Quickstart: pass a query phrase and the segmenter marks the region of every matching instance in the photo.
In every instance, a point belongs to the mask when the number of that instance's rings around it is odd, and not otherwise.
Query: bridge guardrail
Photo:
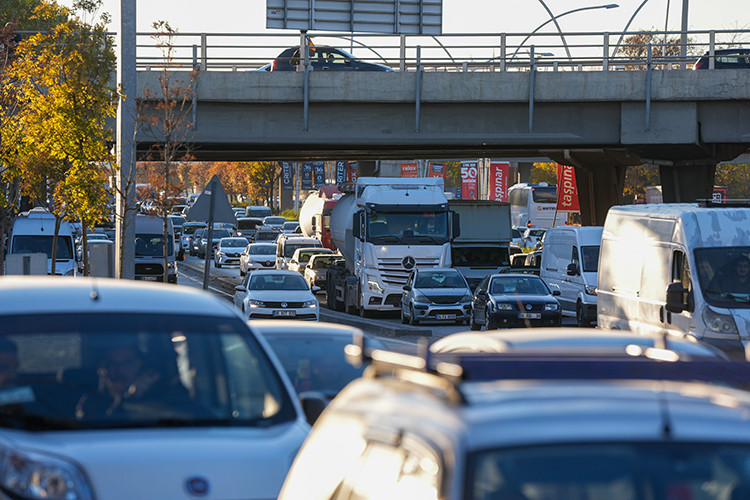
[[[693,30],[685,32],[678,31],[618,32],[584,32],[558,33],[444,34],[439,36],[366,34],[351,35],[338,33],[312,32],[307,34],[314,45],[330,45],[346,50],[359,59],[384,64],[401,71],[416,71],[418,67],[425,71],[467,72],[472,71],[530,71],[532,49],[534,54],[534,66],[537,71],[600,71],[648,69],[650,50],[652,69],[688,69],[704,53],[712,54],[718,49],[750,44],[750,30]],[[253,71],[269,63],[286,48],[299,45],[299,34],[275,33],[178,33],[174,35],[173,55],[169,69],[197,69],[212,71]],[[137,66],[139,70],[156,70],[164,67],[164,60],[155,42],[154,33],[137,33]],[[684,33],[687,37],[684,55],[680,55],[680,38]]]

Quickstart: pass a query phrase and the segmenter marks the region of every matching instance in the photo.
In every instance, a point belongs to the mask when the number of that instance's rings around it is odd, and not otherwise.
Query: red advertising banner
[[[435,177],[444,178],[445,164],[441,163],[431,162],[430,167],[428,173],[428,177]]]
[[[461,165],[462,188],[461,199],[468,200],[477,200],[477,183],[478,169],[476,160],[471,162],[462,162]]]
[[[508,200],[508,193],[510,162],[491,162],[489,172],[489,199],[494,201],[507,202]]]
[[[356,183],[357,179],[357,163],[355,162],[348,162],[347,169],[347,182],[354,183]]]
[[[566,166],[558,164],[557,169],[557,182],[558,186],[557,211],[580,211],[575,174],[575,168],[572,166]]]
[[[401,178],[414,178],[418,177],[417,163],[401,163]]]

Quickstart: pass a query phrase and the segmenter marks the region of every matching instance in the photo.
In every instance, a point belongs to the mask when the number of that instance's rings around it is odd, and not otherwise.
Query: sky
[[[571,0],[543,0],[555,16],[577,8],[613,3],[619,4],[618,8],[583,11],[557,18],[563,32],[622,32],[632,17],[628,32],[643,29],[663,29],[668,17],[668,31],[680,30],[683,3],[688,2],[688,25],[690,29],[706,30],[715,29],[750,29],[750,0],[648,0],[633,18],[643,0],[613,0],[593,1]],[[153,21],[164,20],[180,32],[235,33],[265,33],[266,0],[137,0],[137,31],[150,31]],[[528,33],[551,18],[540,0],[443,0],[443,33]],[[119,28],[120,0],[103,0],[103,10],[110,13],[115,21],[108,28],[115,33]],[[553,23],[549,23],[540,32],[556,32]],[[74,0],[57,0],[61,4],[70,6]]]

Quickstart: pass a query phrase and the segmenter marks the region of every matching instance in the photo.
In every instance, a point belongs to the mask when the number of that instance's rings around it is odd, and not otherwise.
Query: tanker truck
[[[327,279],[328,304],[329,308],[367,316],[373,311],[397,311],[400,305],[404,286],[410,273],[416,268],[451,267],[451,240],[460,234],[458,215],[450,211],[444,191],[443,180],[439,178],[383,178],[361,177],[352,185],[340,186],[343,194],[332,210],[330,227],[333,243],[344,257],[329,268]]]
[[[338,200],[342,195],[337,186],[331,185],[322,186],[318,191],[309,194],[300,210],[299,219],[301,232],[306,237],[319,239],[325,248],[336,250],[336,246],[332,244],[330,225],[331,213]]]

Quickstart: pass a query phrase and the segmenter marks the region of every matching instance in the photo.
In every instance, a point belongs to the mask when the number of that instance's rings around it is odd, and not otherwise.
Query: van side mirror
[[[683,287],[681,283],[677,282],[668,285],[666,293],[666,301],[665,308],[668,312],[675,313],[679,313],[686,310],[692,312],[694,309],[692,293],[687,289]]]
[[[567,275],[572,276],[578,275],[579,273],[578,265],[576,262],[572,262],[567,265],[566,269],[567,271]]]

